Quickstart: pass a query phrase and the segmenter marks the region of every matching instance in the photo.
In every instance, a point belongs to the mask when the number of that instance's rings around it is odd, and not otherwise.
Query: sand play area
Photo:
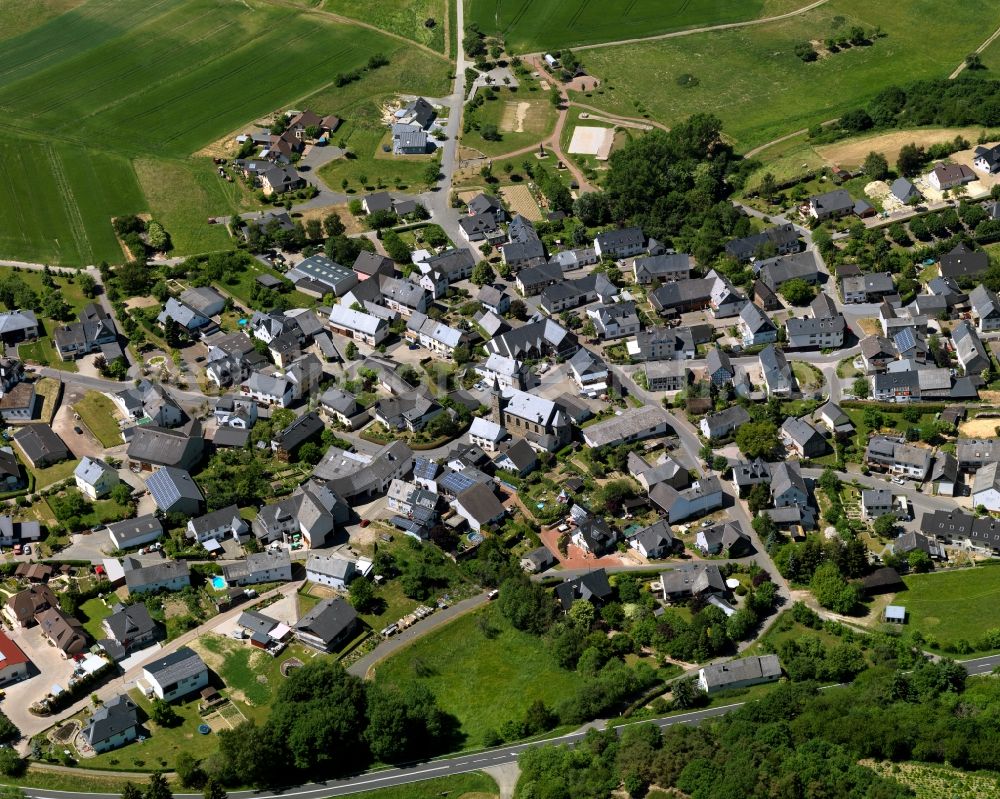
[[[525,132],[524,124],[531,104],[527,102],[519,102],[511,101],[506,103],[504,108],[500,126],[501,130],[511,132]]]
[[[577,126],[574,130],[572,138],[568,149],[569,153],[595,156],[599,160],[607,160],[614,142],[614,132],[613,128],[590,126]]]

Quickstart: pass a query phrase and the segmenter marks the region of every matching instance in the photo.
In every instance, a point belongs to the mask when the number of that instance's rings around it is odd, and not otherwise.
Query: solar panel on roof
[[[440,486],[451,493],[458,494],[475,485],[475,481],[471,478],[463,474],[455,472],[450,472],[442,477],[439,483]]]
[[[913,330],[909,328],[905,328],[897,333],[894,338],[897,347],[901,352],[912,348],[916,346],[916,339]]]

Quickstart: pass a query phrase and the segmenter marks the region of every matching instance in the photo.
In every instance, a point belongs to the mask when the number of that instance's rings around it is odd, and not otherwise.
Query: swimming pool
[[[223,590],[228,586],[223,576],[212,576],[211,581],[212,587],[217,590]]]

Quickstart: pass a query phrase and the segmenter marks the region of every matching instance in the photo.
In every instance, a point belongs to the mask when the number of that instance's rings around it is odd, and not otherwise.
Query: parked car
[[[79,426],[74,426],[73,430],[76,434],[81,435],[83,434],[83,429]]]

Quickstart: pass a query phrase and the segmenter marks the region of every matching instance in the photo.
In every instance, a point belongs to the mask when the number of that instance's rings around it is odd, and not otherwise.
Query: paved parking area
[[[115,549],[106,528],[100,531],[86,534],[81,533],[71,536],[71,545],[62,551],[61,556],[73,560],[86,560],[97,565]]]
[[[31,628],[14,630],[9,636],[25,653],[31,661],[30,679],[5,687],[6,696],[2,704],[3,711],[27,738],[50,726],[51,720],[31,714],[28,708],[32,703],[44,697],[56,683],[65,687],[74,669],[73,661],[64,659],[59,651],[44,639],[38,625]]]

